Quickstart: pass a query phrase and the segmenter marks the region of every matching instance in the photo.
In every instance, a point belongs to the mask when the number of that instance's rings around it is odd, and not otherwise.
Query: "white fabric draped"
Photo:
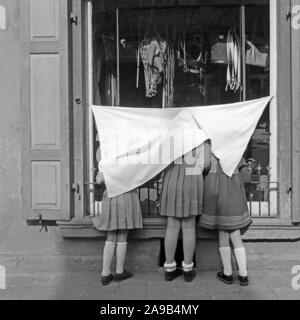
[[[210,138],[212,146],[212,151],[216,157],[220,159],[220,163],[223,170],[227,175],[231,176],[243,155],[254,132],[259,120],[272,97],[266,97],[260,99],[239,103],[200,107],[177,108],[169,109],[131,108],[96,106],[92,107],[100,139],[102,159],[100,165],[104,175],[108,196],[111,198],[137,188],[152,179],[174,161],[189,152]]]

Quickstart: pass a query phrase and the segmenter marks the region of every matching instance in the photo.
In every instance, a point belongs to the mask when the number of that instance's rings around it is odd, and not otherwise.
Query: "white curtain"
[[[266,97],[261,99],[239,103],[202,107],[162,109],[129,108],[115,107],[93,106],[93,111],[100,138],[102,160],[100,165],[103,172],[109,198],[114,197],[132,190],[144,184],[161,172],[170,164],[206,141],[210,138],[212,146],[212,151],[219,160],[224,173],[231,176],[242,157],[253,134],[260,118],[272,97]]]

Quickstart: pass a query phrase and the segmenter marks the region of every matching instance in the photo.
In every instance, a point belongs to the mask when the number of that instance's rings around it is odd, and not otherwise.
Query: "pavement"
[[[112,282],[108,287],[103,287],[100,282],[101,253],[103,242],[82,240],[78,241],[67,241],[61,240],[54,234],[56,241],[49,241],[49,234],[36,238],[41,241],[30,246],[26,243],[22,246],[23,235],[20,234],[20,247],[16,251],[16,243],[11,244],[14,248],[0,248],[0,300],[120,300],[124,299],[135,300],[261,300],[300,300],[300,242],[245,242],[247,253],[247,261],[250,283],[249,287],[240,287],[238,283],[228,286],[216,279],[216,273],[220,265],[217,241],[199,242],[197,246],[197,278],[190,284],[185,283],[183,277],[177,279],[170,283],[165,282],[163,269],[158,267],[158,260],[160,245],[160,241],[138,242],[130,245],[125,267],[135,273],[133,278],[121,283]],[[6,279],[6,290],[2,290],[4,277]],[[41,247],[40,242],[44,239],[45,245]],[[6,277],[2,276],[4,267],[6,272]],[[236,266],[233,259],[233,266],[236,271]]]
[[[237,282],[233,286],[228,286],[220,282],[216,279],[215,272],[207,272],[199,271],[196,278],[193,283],[189,284],[185,283],[182,277],[170,283],[164,282],[164,274],[162,268],[158,272],[146,273],[136,273],[133,278],[121,283],[112,283],[107,287],[103,287],[100,283],[100,277],[98,272],[91,272],[81,271],[66,273],[22,273],[8,274],[6,281],[6,290],[0,290],[0,300],[119,300],[125,299],[132,300],[168,300],[172,299],[177,300],[300,300],[300,279],[294,278],[294,285],[299,283],[299,290],[293,289],[292,284],[293,276],[291,270],[274,268],[269,270],[253,270],[250,274],[250,287],[240,287]]]

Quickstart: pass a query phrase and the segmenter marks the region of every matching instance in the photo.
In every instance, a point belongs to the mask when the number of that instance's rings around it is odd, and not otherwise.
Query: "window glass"
[[[259,98],[270,94],[269,78],[270,74],[270,36],[269,1],[246,1],[244,15],[239,1],[215,1],[213,6],[210,1],[152,1],[151,7],[140,1],[123,2],[117,1],[93,1],[93,103],[99,105],[152,108],[167,108],[211,105],[229,103]],[[245,154],[248,165],[254,179],[266,181],[266,189],[254,184],[247,189],[248,199],[254,201],[267,201],[268,195],[267,189],[269,174],[270,135],[269,131],[270,123],[269,110],[266,110],[262,117]],[[143,212],[148,215],[158,215],[159,191],[161,187],[161,178],[159,177],[140,190]],[[100,156],[98,138],[94,127],[95,169]],[[95,195],[96,199],[101,199],[102,191],[96,186]],[[245,47],[245,55],[242,54],[243,43]]]

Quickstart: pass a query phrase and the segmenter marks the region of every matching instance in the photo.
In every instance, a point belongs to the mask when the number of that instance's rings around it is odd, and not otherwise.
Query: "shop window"
[[[276,25],[276,18],[270,19],[277,4],[267,1],[261,1],[259,5],[249,0],[245,6],[239,5],[237,1],[215,1],[213,6],[207,1],[188,1],[189,5],[180,5],[181,1],[153,1],[151,6],[138,1],[132,1],[127,4],[117,1],[95,1],[88,2],[90,57],[90,104],[112,106],[160,108],[168,108],[211,105],[229,103],[260,98],[276,91],[276,73],[274,59],[276,44],[276,29],[269,27]],[[262,117],[245,153],[248,169],[251,174],[251,182],[246,185],[246,192],[251,212],[254,217],[273,217],[277,215],[276,148],[276,120],[274,116],[276,110],[267,108]],[[99,138],[90,112],[90,135],[89,139],[90,153],[90,206],[89,215],[97,215],[101,210],[101,201],[103,190],[94,184],[100,155]],[[159,176],[138,190],[144,215],[155,218],[159,213],[159,198],[163,177]],[[150,75],[146,73],[143,59],[144,48],[150,44],[159,52]]]

